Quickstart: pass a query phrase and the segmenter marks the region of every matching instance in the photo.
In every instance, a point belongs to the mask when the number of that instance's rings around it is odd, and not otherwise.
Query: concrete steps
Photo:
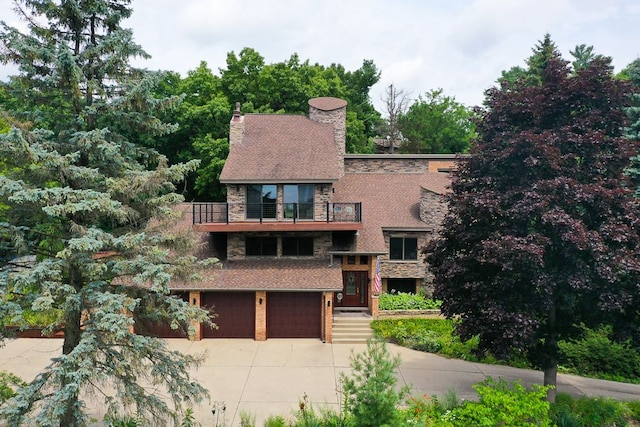
[[[334,313],[332,331],[332,344],[365,344],[369,338],[374,336],[373,331],[370,326],[373,317],[363,313],[355,315],[344,314],[338,313]]]

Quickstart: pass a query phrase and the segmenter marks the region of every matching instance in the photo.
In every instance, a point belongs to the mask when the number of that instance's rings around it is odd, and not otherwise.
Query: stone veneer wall
[[[245,212],[246,200],[246,185],[242,184],[231,184],[227,186],[227,202],[229,206],[229,218],[230,222],[238,222],[247,221]],[[325,184],[316,184],[314,190],[314,211],[315,221],[326,221],[326,203],[332,201],[332,186],[329,182]],[[277,220],[291,220],[284,218],[283,205],[283,185],[277,185],[277,205],[278,209],[277,216]],[[265,219],[266,222],[274,219]]]
[[[336,144],[338,145],[340,157],[339,161],[340,175],[341,177],[344,173],[344,164],[342,160],[346,152],[346,107],[336,109],[327,111],[316,108],[310,105],[309,108],[309,118],[315,122],[332,124],[334,128],[334,133]]]
[[[227,186],[227,197],[229,220],[231,222],[237,222],[246,221],[245,211],[246,199],[246,185],[241,185],[231,184]]]
[[[432,233],[426,232],[391,232],[385,231],[384,236],[386,247],[389,248],[390,237],[418,237],[418,259],[414,261],[389,260],[388,255],[384,255],[380,256],[381,262],[381,275],[385,278],[392,278],[417,279],[419,286],[429,296],[432,292],[432,279],[424,261],[424,256],[420,254],[420,250],[432,237]]]
[[[385,246],[388,248],[390,244],[390,237],[417,237],[418,241],[418,259],[414,261],[390,260],[387,255],[380,256],[381,264],[381,275],[386,278],[420,278],[424,277],[426,269],[424,258],[420,253],[420,248],[424,246],[431,237],[431,233],[425,232],[418,233],[416,232],[395,232],[384,231]]]
[[[437,194],[421,187],[420,210],[420,219],[431,227],[435,233],[439,229],[447,211],[447,207],[443,195]]]
[[[236,109],[233,114],[230,124],[230,134],[229,141],[230,145],[242,142],[244,135],[244,117],[240,113],[240,107],[238,102],[236,105]]]
[[[345,158],[345,173],[422,173],[429,172],[429,160],[417,158],[374,158],[373,156],[366,158]]]
[[[456,167],[456,158],[442,158],[425,155],[398,154],[396,155],[347,155],[345,159],[345,173],[414,173],[437,172],[441,169],[445,169],[450,170]]]
[[[280,237],[285,236],[312,236],[314,240],[314,253],[313,258],[321,258],[325,259],[329,257],[329,252],[332,242],[331,232],[318,232],[308,233],[304,232],[294,233],[270,232],[257,232],[250,235],[253,236],[265,237],[274,236]],[[229,260],[239,260],[246,259],[245,242],[245,236],[249,233],[229,233],[227,243],[227,256]],[[277,257],[282,257],[282,249],[281,240],[278,239]],[[311,257],[305,256],[299,257],[285,257],[287,258],[308,259]],[[274,257],[264,257],[272,259]]]

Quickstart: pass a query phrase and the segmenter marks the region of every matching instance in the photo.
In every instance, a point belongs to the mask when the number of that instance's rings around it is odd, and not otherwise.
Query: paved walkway
[[[206,362],[194,373],[211,394],[211,402],[193,409],[202,426],[223,425],[234,427],[240,425],[239,413],[243,410],[255,415],[258,427],[262,427],[264,420],[271,415],[281,415],[288,417],[297,409],[300,399],[306,394],[315,408],[326,407],[338,410],[341,399],[337,390],[340,383],[340,373],[350,373],[350,352],[364,352],[367,345],[325,344],[318,340],[294,339],[273,339],[262,342],[242,339],[234,340],[219,339],[194,342],[181,339],[169,339],[170,348],[189,353],[208,352]],[[390,351],[401,356],[401,366],[398,373],[399,383],[411,385],[413,395],[442,395],[453,388],[460,399],[475,399],[476,395],[471,386],[490,376],[507,380],[521,380],[524,386],[542,382],[542,372],[446,359],[432,354],[415,351],[389,344]],[[7,342],[0,350],[0,369],[12,372],[30,381],[48,362],[50,358],[61,354],[62,339],[19,339]],[[635,385],[590,379],[560,374],[558,380],[559,391],[577,394],[609,396],[622,400],[640,400],[640,385]],[[213,407],[218,408],[215,419],[211,411]],[[96,416],[101,417],[100,409],[96,409]]]

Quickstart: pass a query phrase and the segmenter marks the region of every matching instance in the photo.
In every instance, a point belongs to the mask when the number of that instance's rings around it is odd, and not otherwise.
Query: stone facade
[[[429,171],[429,164],[428,160],[416,158],[410,158],[397,156],[391,157],[392,156],[375,158],[371,156],[366,157],[362,156],[346,157],[345,160],[345,173],[424,173]]]
[[[447,210],[447,206],[442,195],[434,193],[426,189],[422,188],[421,190],[420,209],[420,219],[427,224],[433,227],[433,232],[437,232],[441,225]]]
[[[233,113],[233,116],[230,123],[230,136],[229,140],[230,146],[242,142],[244,135],[244,117],[240,113],[240,103],[236,103],[236,107]]]
[[[277,257],[282,257],[282,242],[281,237],[296,236],[302,237],[309,236],[313,237],[314,253],[313,258],[329,259],[329,251],[332,244],[332,237],[330,232],[301,232],[297,233],[267,232],[257,232],[250,234],[250,236],[259,237],[267,237],[274,236],[279,237],[278,242]],[[227,242],[227,256],[229,260],[239,260],[246,259],[246,251],[245,238],[249,233],[230,233]],[[305,256],[296,257],[288,256],[286,258],[292,258],[307,259],[311,257]],[[270,256],[264,258],[274,258]]]
[[[309,119],[321,123],[328,123],[332,124],[334,128],[335,140],[338,146],[341,157],[345,155],[346,151],[346,103],[341,107],[329,110],[318,108],[310,102],[309,107]],[[340,158],[339,165],[341,177],[344,173],[344,164]]]
[[[240,222],[247,221],[245,209],[246,208],[247,186],[243,184],[231,184],[227,186],[227,199],[229,219],[230,222]],[[325,184],[316,184],[314,187],[314,221],[325,221],[327,214],[327,203],[331,203],[332,199],[332,186],[329,182]],[[287,220],[291,220],[291,218],[285,218],[284,208],[284,194],[283,185],[277,185],[277,195],[276,199],[277,207],[276,218],[263,219],[266,221],[272,221],[276,220],[280,221]],[[257,219],[249,221],[259,221]]]
[[[345,173],[412,173],[441,172],[450,170],[454,168],[456,163],[456,155],[450,155],[401,154],[371,155],[363,154],[346,154],[344,160],[345,166]]]

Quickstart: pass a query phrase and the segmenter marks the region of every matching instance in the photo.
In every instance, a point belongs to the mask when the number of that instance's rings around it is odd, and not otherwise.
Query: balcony
[[[252,204],[240,203],[236,204],[228,203],[193,203],[193,219],[194,229],[201,231],[239,232],[244,231],[319,231],[358,230],[362,228],[362,216],[361,203],[354,203],[268,203]]]

